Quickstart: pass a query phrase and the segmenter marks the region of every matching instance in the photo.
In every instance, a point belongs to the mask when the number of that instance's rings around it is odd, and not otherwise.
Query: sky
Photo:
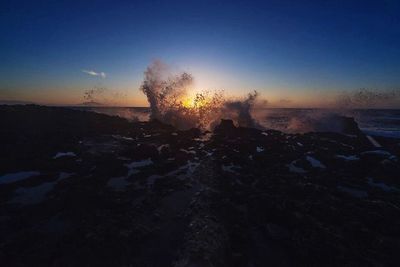
[[[284,105],[303,106],[322,106],[337,93],[366,88],[382,91],[400,88],[400,1],[395,0],[333,1],[267,1],[150,1],[28,1],[2,1],[0,12],[0,100],[21,100],[44,104],[63,105],[73,105],[83,102],[84,91],[96,88],[106,88],[107,95],[102,96],[109,104],[128,106],[147,106],[146,98],[139,89],[147,66],[154,60],[160,60],[168,64],[175,72],[188,71],[195,77],[195,89],[222,90],[234,96],[241,96],[255,89],[274,106]]]

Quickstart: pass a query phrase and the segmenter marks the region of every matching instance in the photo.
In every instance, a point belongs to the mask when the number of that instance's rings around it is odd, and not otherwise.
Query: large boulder
[[[214,132],[214,133],[224,135],[229,135],[233,133],[237,129],[234,124],[232,120],[228,119],[221,119],[221,120],[220,124],[215,127]]]
[[[360,130],[356,121],[352,117],[348,117],[339,115],[329,115],[315,122],[314,130],[317,132],[336,132],[344,134],[355,135],[363,135],[362,131]]]

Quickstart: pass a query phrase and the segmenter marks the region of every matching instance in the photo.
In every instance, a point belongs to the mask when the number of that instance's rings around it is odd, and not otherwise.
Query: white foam
[[[309,156],[306,156],[307,161],[310,163],[313,168],[321,168],[323,169],[327,167],[318,160],[313,157]]]
[[[256,151],[259,153],[264,151],[265,149],[262,147],[257,146]]]
[[[154,164],[152,160],[149,158],[144,160],[139,161],[135,161],[128,164],[126,164],[124,165],[130,169],[141,167],[147,166],[153,164]]]
[[[306,172],[307,171],[302,168],[298,167],[294,165],[297,161],[298,160],[294,161],[287,165],[289,169],[290,172],[297,173],[301,174],[306,173]]]
[[[194,138],[195,141],[201,141],[199,142],[209,141],[213,135],[213,133],[209,132],[203,135],[199,138]]]
[[[128,137],[117,135],[112,135],[112,137],[116,139],[129,141],[133,141],[134,139],[130,137]]]
[[[196,154],[196,151],[183,149],[181,149],[179,150],[188,154]]]
[[[181,172],[181,171],[186,170],[186,173],[181,177],[185,177],[184,178],[189,175],[193,174],[196,169],[196,168],[201,164],[197,162],[193,162],[189,160],[188,159],[187,164],[186,164],[182,166],[177,169],[170,172],[165,175],[166,176],[176,175]]]
[[[144,167],[153,164],[153,161],[149,158],[144,160],[139,161],[135,161],[125,165],[129,170],[127,175],[129,178],[129,176],[134,174],[139,173],[139,170],[135,169],[136,168]]]
[[[55,159],[62,157],[74,157],[77,155],[73,152],[59,152],[52,158]]]
[[[236,174],[237,174],[239,173],[234,170],[235,169],[241,169],[241,167],[233,164],[232,162],[230,165],[222,165],[222,170],[226,172],[230,172]]]
[[[344,156],[346,155],[337,155],[334,157],[348,161],[356,161],[360,159],[358,156],[354,155]]]

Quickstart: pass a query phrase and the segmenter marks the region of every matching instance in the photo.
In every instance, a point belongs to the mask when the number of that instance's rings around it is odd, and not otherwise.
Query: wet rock
[[[232,120],[228,120],[222,119],[219,125],[214,128],[214,133],[224,135],[229,135],[235,132],[236,128]]]
[[[363,134],[359,128],[358,125],[354,119],[354,118],[338,115],[333,114],[333,115],[326,116],[325,118],[314,122],[314,131],[319,132],[336,132],[349,135],[362,136],[363,136]]]
[[[319,126],[320,131],[302,134],[287,134],[277,131],[236,127],[231,120],[222,120],[212,133],[202,133],[197,129],[182,131],[156,121],[148,122],[132,122],[99,114],[60,108],[30,106],[0,107],[0,123],[8,126],[0,128],[0,148],[7,156],[0,159],[0,261],[7,266],[41,266],[51,264],[59,266],[101,265],[110,266],[325,266],[396,266],[399,261],[400,237],[398,226],[400,219],[398,140],[378,138],[381,149],[370,148],[352,118],[335,117]],[[21,204],[23,193],[27,196],[39,196],[39,200]],[[340,124],[342,131],[333,133],[328,123]],[[72,152],[77,156],[62,156],[52,159],[60,152]],[[62,180],[58,180],[60,173],[74,174]]]

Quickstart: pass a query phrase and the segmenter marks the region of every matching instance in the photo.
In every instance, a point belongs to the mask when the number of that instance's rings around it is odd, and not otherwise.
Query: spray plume
[[[337,97],[336,102],[337,107],[342,109],[367,108],[371,108],[385,106],[392,106],[400,104],[400,89],[384,90],[376,90],[370,89],[363,88],[350,92],[345,92],[341,94]]]
[[[257,92],[249,94],[247,98],[243,100],[226,100],[223,91],[209,92],[211,91],[205,91],[198,93],[188,102],[189,91],[193,82],[193,76],[185,72],[178,75],[170,75],[168,66],[159,61],[154,61],[147,69],[144,74],[144,80],[140,88],[146,96],[150,106],[150,119],[160,121],[174,126],[180,129],[199,128],[204,130],[209,129],[216,125],[222,118],[227,119],[232,119],[238,126],[251,127],[260,127],[251,114],[252,108],[258,96]]]

